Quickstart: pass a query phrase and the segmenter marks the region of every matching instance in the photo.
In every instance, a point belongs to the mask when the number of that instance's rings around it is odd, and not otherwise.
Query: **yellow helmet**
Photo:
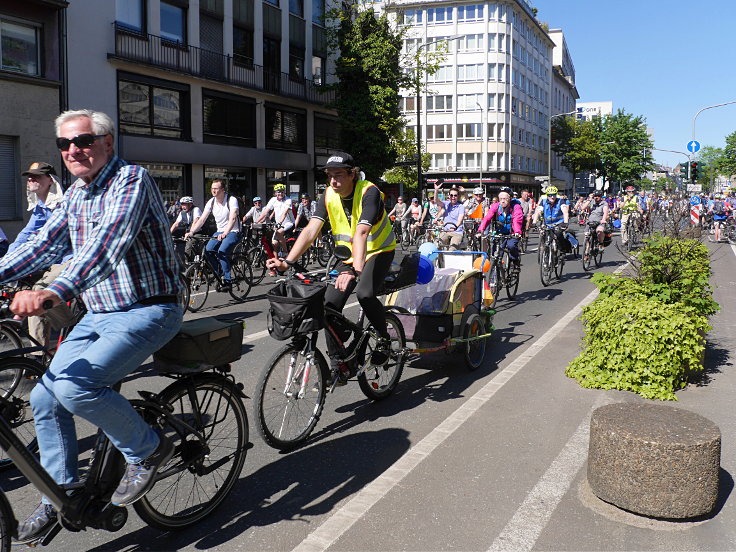
[[[557,195],[558,191],[558,188],[555,186],[548,186],[545,191],[546,194],[549,195]]]
[[[285,191],[286,189],[286,188],[285,184],[281,183],[279,183],[274,186],[274,192],[281,191]]]

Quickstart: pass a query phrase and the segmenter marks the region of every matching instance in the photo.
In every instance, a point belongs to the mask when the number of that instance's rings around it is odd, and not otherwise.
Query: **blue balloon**
[[[419,259],[418,269],[417,274],[416,283],[423,285],[429,283],[433,279],[434,275],[434,266],[433,262],[426,257],[421,255]]]
[[[419,254],[429,259],[427,260],[434,261],[438,256],[438,248],[434,243],[430,242],[426,242],[421,244],[418,250]]]

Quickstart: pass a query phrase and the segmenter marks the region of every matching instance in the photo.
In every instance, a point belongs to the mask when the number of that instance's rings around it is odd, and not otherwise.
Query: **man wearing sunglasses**
[[[451,188],[448,194],[449,200],[444,203],[437,217],[436,222],[443,222],[443,230],[439,236],[440,243],[445,246],[449,246],[449,250],[453,251],[458,249],[463,237],[463,221],[465,214],[465,209],[463,205],[459,200],[459,192],[457,188]],[[440,189],[441,183],[439,182],[435,184],[435,197],[437,197]]]
[[[101,428],[128,462],[125,472],[110,501],[123,507],[140,499],[153,486],[155,474],[174,454],[171,440],[157,434],[113,387],[176,334],[184,314],[178,298],[182,288],[165,208],[156,184],[144,168],[126,163],[115,155],[113,147],[114,124],[106,114],[89,110],[65,111],[56,120],[57,145],[67,168],[78,179],[69,187],[61,203],[35,237],[0,260],[0,282],[14,280],[57,262],[70,247],[74,256],[60,275],[43,290],[17,292],[10,309],[18,316],[35,316],[82,293],[88,312],[60,346],[46,373],[33,389],[31,398],[42,465],[58,484],[76,483],[78,454],[74,414]],[[56,523],[57,513],[44,497],[40,505],[18,528],[18,542],[33,542],[44,536]]]

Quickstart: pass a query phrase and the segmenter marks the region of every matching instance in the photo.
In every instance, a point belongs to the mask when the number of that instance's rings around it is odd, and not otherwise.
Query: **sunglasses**
[[[454,197],[455,198],[459,197],[458,196],[458,194],[449,194],[449,197],[452,198]]]
[[[71,139],[60,137],[56,139],[57,148],[61,151],[68,151],[71,145],[74,144],[78,149],[83,149],[91,147],[96,139],[104,137],[106,135],[95,135],[87,133],[78,135]]]

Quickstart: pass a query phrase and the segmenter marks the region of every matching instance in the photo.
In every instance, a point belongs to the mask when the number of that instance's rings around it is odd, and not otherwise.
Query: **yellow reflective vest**
[[[325,192],[325,201],[336,246],[337,245],[344,245],[352,248],[352,239],[356,232],[357,224],[361,217],[363,197],[367,190],[376,185],[366,180],[359,180],[355,185],[352,208],[352,215],[349,223],[345,213],[340,195],[328,186]],[[384,209],[378,222],[373,225],[368,235],[366,249],[366,261],[371,257],[382,252],[395,250],[396,243],[391,224]],[[352,257],[345,262],[352,263]],[[380,192],[382,200],[385,194]]]

